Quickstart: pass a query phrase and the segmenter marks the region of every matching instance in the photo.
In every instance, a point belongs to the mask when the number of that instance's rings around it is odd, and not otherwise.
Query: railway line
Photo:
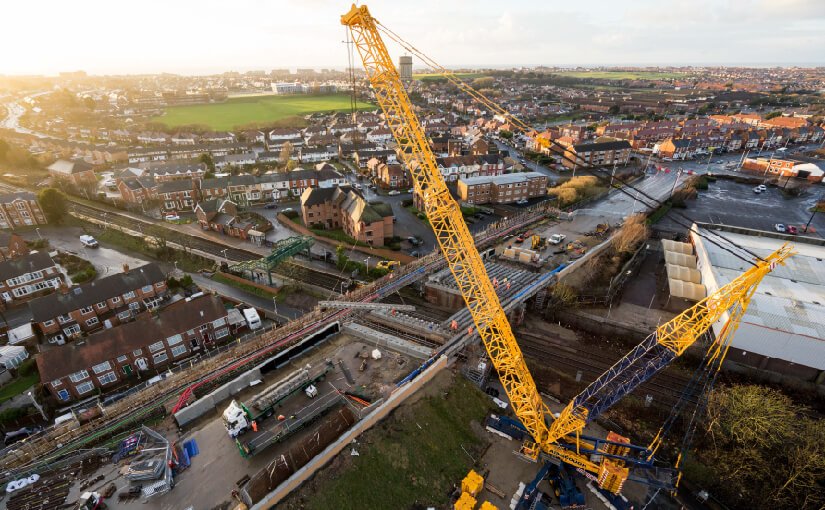
[[[140,417],[150,410],[165,406],[176,400],[174,411],[186,404],[197,388],[237,372],[264,358],[293,341],[347,318],[354,312],[351,308],[324,313],[317,309],[277,330],[266,333],[258,339],[240,345],[216,358],[210,358],[171,378],[130,396],[108,407],[104,419],[93,421],[62,436],[50,430],[28,439],[25,449],[14,456],[4,456],[0,461],[4,474],[3,479],[31,472],[80,448],[87,447],[103,434],[112,432],[118,428],[139,422]],[[349,299],[359,302],[370,302],[384,299],[395,294],[401,289],[442,268],[446,263],[439,253],[432,253],[350,294]],[[482,249],[503,236],[521,229],[546,217],[547,210],[532,210],[494,226],[476,236],[477,245]],[[131,222],[125,227],[133,229],[135,224],[115,213],[108,213],[104,220],[103,211],[80,204],[103,221],[125,221]],[[459,334],[444,345],[436,355],[453,353],[467,339]],[[144,224],[153,224],[140,220],[134,220]],[[408,378],[421,371],[417,369]]]
[[[588,381],[596,379],[611,367],[619,358],[615,357],[592,350],[579,349],[559,342],[550,337],[537,335],[532,333],[522,331],[517,334],[519,343],[525,355],[538,361],[547,362],[549,366],[561,370],[566,367],[567,375],[575,376],[577,371],[581,371],[583,380]],[[641,385],[635,391],[637,395],[651,395],[656,403],[666,406],[671,406],[679,400],[689,382],[690,378],[665,370]],[[699,401],[700,395],[692,393],[687,395],[688,402],[692,405],[696,405]]]

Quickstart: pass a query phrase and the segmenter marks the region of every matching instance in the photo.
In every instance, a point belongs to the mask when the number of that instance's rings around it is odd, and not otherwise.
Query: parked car
[[[272,202],[265,204],[264,208],[267,209],[275,209],[279,206],[276,203]]]
[[[528,203],[529,202],[528,199],[524,198],[517,200],[516,203],[518,205],[524,205]]]
[[[785,233],[787,230],[786,226],[783,224],[779,223],[774,225],[774,227],[776,231],[781,233]]]
[[[409,236],[406,241],[410,242],[413,246],[418,246],[424,243],[423,242],[422,240],[415,236]]]
[[[400,262],[395,260],[381,260],[376,264],[376,268],[379,269],[388,270],[392,271],[396,267],[400,267]]]
[[[409,255],[415,257],[419,257],[420,255],[418,251],[416,250],[414,250],[409,253]]]
[[[411,193],[410,194],[414,193],[414,188],[411,188],[407,190],[407,193]]]
[[[553,234],[548,238],[548,242],[552,244],[557,245],[561,243],[566,237],[566,235],[562,234]]]
[[[281,210],[282,213],[290,213],[294,211],[294,209],[290,207],[288,207]]]
[[[175,213],[172,213],[164,215],[164,219],[167,221],[178,221],[181,219],[179,215]]]
[[[767,191],[767,186],[765,184],[761,184],[756,187],[759,188],[762,192]]]
[[[756,194],[760,194],[762,193],[762,189],[758,186],[753,188],[753,192]]]
[[[392,190],[388,192],[389,197],[390,196],[396,196],[401,194],[401,192],[397,190]]]
[[[79,239],[82,245],[89,248],[98,248],[99,244],[93,236],[89,235],[81,235]]]
[[[786,228],[788,234],[797,235],[798,233],[798,228],[792,225],[788,225]]]

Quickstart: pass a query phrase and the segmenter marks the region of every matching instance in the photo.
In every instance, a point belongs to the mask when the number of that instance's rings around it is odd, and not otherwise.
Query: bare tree
[[[284,168],[286,170],[291,158],[293,147],[292,143],[286,141],[282,146],[279,157],[279,159]]]

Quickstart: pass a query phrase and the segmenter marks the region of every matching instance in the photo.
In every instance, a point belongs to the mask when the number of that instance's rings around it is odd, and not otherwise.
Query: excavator
[[[764,258],[754,257],[748,270],[660,327],[568,403],[561,412],[555,415],[541,397],[457,203],[451,195],[437,165],[434,153],[382,38],[382,33],[417,55],[495,113],[503,115],[526,133],[535,132],[497,105],[436,64],[375,19],[366,5],[354,6],[341,17],[341,23],[348,28],[352,43],[362,61],[370,87],[398,146],[398,152],[413,178],[415,192],[423,199],[426,214],[436,236],[439,246],[473,319],[478,334],[505,390],[514,412],[529,437],[521,447],[521,454],[533,460],[554,459],[570,466],[598,483],[599,487],[617,495],[633,469],[652,469],[664,436],[672,422],[667,422],[648,447],[631,445],[629,439],[612,432],[605,439],[584,436],[585,427],[640,384],[662,370],[706,334],[718,320],[725,324],[707,349],[703,363],[713,371],[719,369],[738,325],[758,285],[767,274],[793,254],[793,250],[788,244]],[[678,473],[663,484],[672,489],[678,482]],[[553,142],[538,136],[536,146],[547,147]]]

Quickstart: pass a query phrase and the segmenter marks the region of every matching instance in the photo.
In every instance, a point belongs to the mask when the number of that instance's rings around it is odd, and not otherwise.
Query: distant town
[[[821,320],[825,295],[825,190],[825,68],[651,67],[456,69],[446,73],[401,55],[392,78],[411,109],[388,108],[387,92],[375,93],[380,75],[325,69],[278,69],[202,76],[162,75],[98,76],[77,71],[51,76],[0,76],[0,345],[0,424],[5,440],[0,458],[10,509],[33,507],[47,497],[80,508],[144,508],[335,508],[333,493],[363,497],[361,484],[381,471],[420,488],[395,494],[398,505],[368,508],[504,508],[522,498],[559,508],[676,508],[743,508],[762,498],[774,508],[814,508],[822,503],[823,455],[806,457],[804,475],[785,450],[794,442],[821,454],[825,331]],[[557,417],[571,399],[592,398],[590,382],[627,364],[650,362],[589,409],[587,434],[608,437],[588,444],[592,452],[547,463],[553,451],[532,454],[521,443],[533,433],[518,411],[494,347],[491,351],[478,288],[506,314],[541,397]],[[657,448],[623,446],[661,440],[655,431],[673,426],[673,435],[659,453],[685,475],[647,482],[616,472],[641,467]],[[783,422],[776,442],[733,432],[749,414],[775,425],[757,404],[767,401],[780,416],[801,416],[795,426]],[[746,446],[773,453],[740,461],[779,473],[738,475],[730,469]],[[676,323],[681,347],[665,357],[650,347]],[[477,264],[452,251],[457,238],[480,252]],[[427,149],[403,134],[416,133],[415,114]],[[720,383],[693,381],[719,369]],[[688,408],[708,416],[667,418]],[[438,174],[448,191],[423,184]],[[604,466],[602,456],[621,460],[613,472]],[[72,477],[83,484],[39,482]],[[456,203],[456,217],[446,214],[446,200]],[[385,466],[390,452],[406,460]],[[704,317],[685,327],[684,314]],[[717,339],[725,341],[722,355],[712,349]],[[696,440],[680,451],[682,435]]]

